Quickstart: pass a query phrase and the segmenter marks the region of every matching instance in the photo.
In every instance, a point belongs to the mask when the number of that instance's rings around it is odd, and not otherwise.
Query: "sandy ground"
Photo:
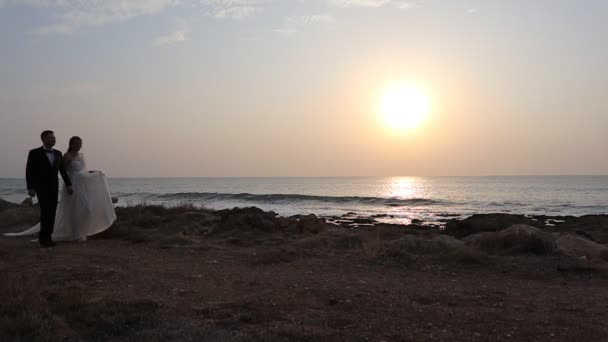
[[[408,227],[381,227],[352,230],[333,228],[316,234],[235,230],[217,233],[193,233],[193,213],[184,211],[145,210],[120,209],[117,224],[99,236],[80,243],[61,243],[55,248],[41,248],[29,238],[0,238],[0,341],[70,341],[74,340],[149,341],[171,340],[190,341],[608,341],[608,273],[604,267],[559,255],[492,255],[470,250],[443,252],[424,247],[398,250],[399,241],[437,236],[438,232]],[[0,232],[17,231],[35,221],[33,209],[11,207],[0,212]]]

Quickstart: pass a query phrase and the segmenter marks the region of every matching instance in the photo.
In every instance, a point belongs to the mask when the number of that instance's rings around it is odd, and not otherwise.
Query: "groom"
[[[37,195],[40,208],[40,225],[39,242],[42,247],[56,246],[51,237],[53,233],[56,209],[58,204],[58,191],[59,187],[58,172],[60,173],[67,188],[69,194],[73,193],[71,182],[63,164],[62,152],[52,149],[56,142],[53,131],[48,130],[41,133],[42,147],[30,150],[27,161],[26,172],[26,182],[29,196],[33,197]]]

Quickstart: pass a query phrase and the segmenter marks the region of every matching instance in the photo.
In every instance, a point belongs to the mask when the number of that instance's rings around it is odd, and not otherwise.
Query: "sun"
[[[382,94],[380,100],[380,112],[386,124],[391,128],[401,131],[409,131],[418,127],[424,122],[430,111],[430,98],[425,89],[417,85],[405,84],[393,84],[385,89]]]

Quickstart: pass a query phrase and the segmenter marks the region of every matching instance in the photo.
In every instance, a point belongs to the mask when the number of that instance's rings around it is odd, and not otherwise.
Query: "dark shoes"
[[[39,242],[41,247],[51,247],[56,246],[56,243],[54,241],[50,240],[40,240]]]

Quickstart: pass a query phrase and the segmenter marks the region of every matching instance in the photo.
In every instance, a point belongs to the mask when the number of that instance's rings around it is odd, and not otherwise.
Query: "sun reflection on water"
[[[422,217],[427,208],[421,203],[417,203],[417,201],[426,199],[425,194],[426,194],[424,182],[424,179],[417,177],[393,177],[387,182],[386,197],[394,198],[402,200],[411,200],[412,202],[407,205],[401,205],[393,207],[387,211],[391,222],[403,224],[408,224],[412,223],[412,219]]]
[[[417,185],[415,177],[394,177],[391,182],[391,190],[390,197],[395,197],[401,199],[405,199],[420,198],[417,193]]]

